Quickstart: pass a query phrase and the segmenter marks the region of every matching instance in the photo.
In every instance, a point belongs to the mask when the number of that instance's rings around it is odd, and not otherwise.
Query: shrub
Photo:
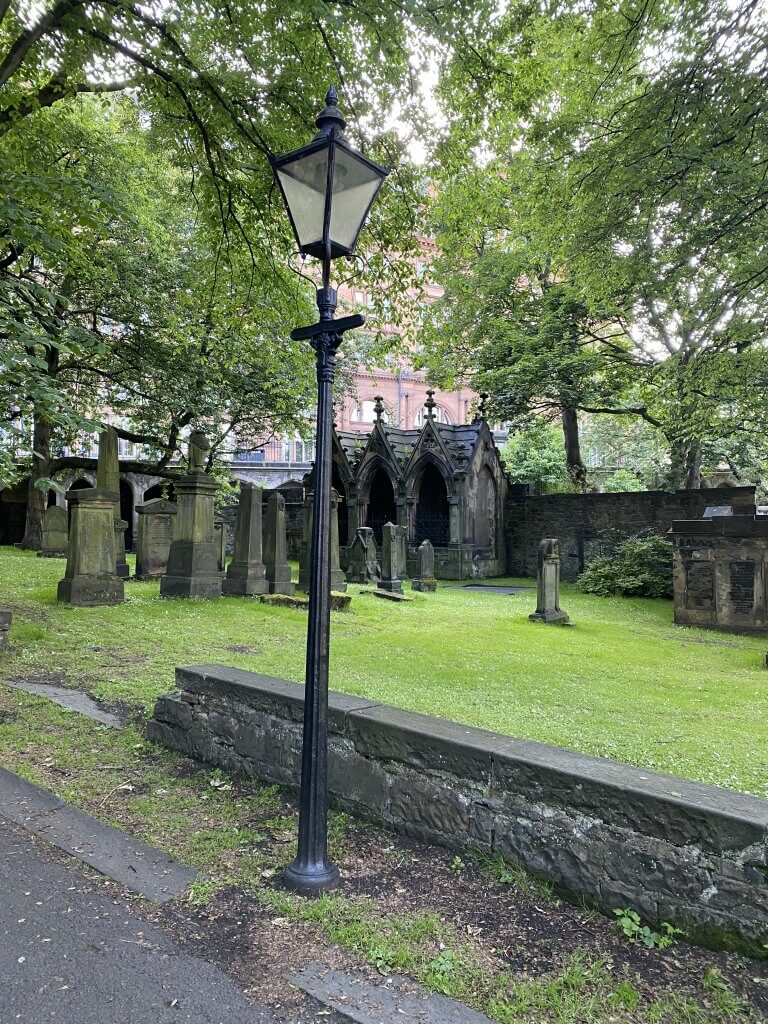
[[[585,592],[605,596],[619,595],[672,598],[672,546],[665,538],[658,535],[646,535],[629,538],[620,542],[613,553],[599,557],[593,560],[579,578],[578,587]]]

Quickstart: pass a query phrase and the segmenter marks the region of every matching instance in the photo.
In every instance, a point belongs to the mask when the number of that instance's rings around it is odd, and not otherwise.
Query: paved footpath
[[[277,1024],[268,1008],[249,1005],[239,988],[216,967],[178,948],[163,934],[137,916],[126,899],[104,895],[75,861],[64,863],[62,858],[0,817],[0,1024],[183,1024]]]

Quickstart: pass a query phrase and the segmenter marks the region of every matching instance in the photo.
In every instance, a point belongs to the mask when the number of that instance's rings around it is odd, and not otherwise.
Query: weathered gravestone
[[[147,580],[160,577],[166,572],[173,535],[174,524],[178,510],[177,505],[164,498],[156,498],[135,506],[138,518],[137,542],[136,579]]]
[[[120,518],[120,476],[117,435],[113,427],[108,427],[100,433],[97,466],[97,487],[101,490],[115,495],[113,514],[115,536],[116,574],[122,578],[128,578],[130,571],[125,555],[125,531],[128,526],[128,522]]]
[[[406,574],[406,528],[389,522],[383,526],[382,562],[381,567],[382,572],[379,589],[393,593],[402,593],[402,581]]]
[[[689,521],[674,521],[670,530],[673,547],[673,590],[675,623],[738,632],[768,633],[768,608],[766,602],[766,586],[768,582],[768,516],[756,515],[754,506],[739,509],[727,507],[707,509],[705,519]]]
[[[332,592],[346,592],[347,586],[347,577],[341,568],[340,561],[339,522],[338,509],[342,499],[336,490],[332,488],[330,499],[331,516],[330,521],[330,585]],[[304,519],[304,541],[300,558],[298,589],[308,593],[309,585],[314,498],[314,494],[309,494],[305,500]]]
[[[188,475],[174,482],[174,488],[177,499],[178,510],[173,539],[170,547],[167,570],[161,581],[160,595],[167,598],[217,598],[221,596],[222,576],[219,570],[219,547],[214,537],[214,498],[219,486],[203,469],[210,446],[203,432],[195,429],[190,436],[188,461],[189,467]]]
[[[234,545],[233,559],[228,568],[226,577],[223,583],[223,593],[232,596],[249,596],[268,592],[265,566],[262,560],[262,488],[248,482],[241,482]]]
[[[219,572],[225,575],[226,567],[227,545],[227,535],[226,524],[221,520],[214,520],[214,538],[217,549],[217,563]]]
[[[569,615],[560,609],[559,599],[560,593],[560,545],[557,539],[549,538],[541,541],[538,552],[537,595],[537,610],[529,616],[529,620],[562,625],[569,623]]]
[[[0,608],[0,655],[5,650],[8,644],[9,633],[12,625],[12,611],[8,608]]]
[[[378,583],[381,576],[381,569],[378,561],[375,537],[373,529],[369,527],[358,528],[350,549],[350,559],[347,574],[348,581],[355,583]]]
[[[269,593],[293,596],[295,587],[291,580],[291,568],[287,561],[286,542],[285,497],[275,490],[268,501],[264,535],[264,557]]]
[[[114,507],[119,495],[99,488],[69,490],[66,495],[70,510],[69,541],[65,578],[58,583],[57,598],[76,606],[116,605],[124,600],[124,581],[116,572]]]
[[[38,557],[66,557],[68,552],[68,514],[66,509],[60,506],[52,506],[43,513],[42,538],[42,547],[38,553]]]
[[[434,592],[437,588],[434,572],[435,560],[433,544],[426,538],[417,550],[417,575],[412,582],[412,589],[419,592]]]

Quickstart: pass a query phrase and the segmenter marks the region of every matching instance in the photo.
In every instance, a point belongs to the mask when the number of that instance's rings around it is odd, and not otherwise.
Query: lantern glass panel
[[[333,190],[329,234],[334,247],[346,251],[351,251],[363,224],[368,210],[382,182],[382,174],[340,147],[336,149],[333,173]]]
[[[322,240],[324,211],[327,182],[328,150],[325,149],[299,157],[295,160],[285,164],[276,171],[291,215],[300,249],[320,246]]]

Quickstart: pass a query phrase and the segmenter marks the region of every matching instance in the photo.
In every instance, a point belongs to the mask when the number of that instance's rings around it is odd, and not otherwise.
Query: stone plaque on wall
[[[749,615],[754,609],[754,585],[756,564],[751,561],[730,561],[730,583],[729,596],[734,612],[741,615]]]
[[[713,608],[715,583],[714,576],[714,563],[709,561],[695,560],[686,560],[685,564],[686,578],[686,604],[687,608],[709,609]]]

